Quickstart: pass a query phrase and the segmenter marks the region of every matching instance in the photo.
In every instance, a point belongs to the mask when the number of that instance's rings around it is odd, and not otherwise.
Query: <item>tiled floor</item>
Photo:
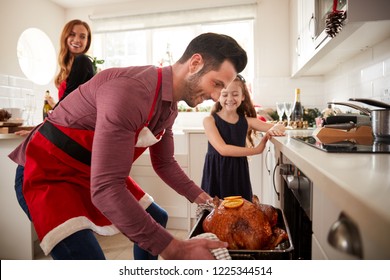
[[[133,243],[127,239],[123,234],[119,234],[112,236],[96,236],[105,254],[107,260],[124,260],[133,259]],[[171,230],[170,228],[169,232],[174,236],[179,239],[188,239],[188,232],[185,230]],[[46,256],[41,252],[35,256],[35,260],[50,260],[51,258],[50,256]]]

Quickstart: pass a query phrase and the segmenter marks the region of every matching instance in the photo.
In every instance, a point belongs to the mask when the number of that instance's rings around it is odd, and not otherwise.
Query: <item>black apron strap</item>
[[[82,146],[63,132],[51,123],[49,121],[45,121],[43,125],[39,129],[39,131],[43,136],[57,147],[73,158],[89,166],[91,165],[91,152]]]

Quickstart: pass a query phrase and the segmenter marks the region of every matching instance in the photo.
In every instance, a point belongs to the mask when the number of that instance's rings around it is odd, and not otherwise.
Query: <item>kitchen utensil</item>
[[[369,115],[371,118],[371,122],[373,134],[376,139],[380,141],[390,141],[390,109],[372,109],[372,110],[365,108],[361,107],[357,105],[346,102],[328,102],[328,104],[333,104],[347,106],[358,110],[365,114]]]
[[[342,212],[339,217],[337,221],[333,224],[328,234],[328,240],[329,244],[333,246],[336,249],[340,251],[354,256],[362,260],[363,256],[362,243],[358,228],[357,227],[352,220],[351,220]]]
[[[336,129],[349,130],[356,127],[356,124],[354,122],[350,122],[348,123],[342,123],[332,124],[324,125],[325,128],[332,128]]]
[[[349,101],[354,101],[364,103],[368,105],[376,106],[377,107],[386,109],[390,109],[390,104],[382,102],[377,100],[362,98],[349,98]]]
[[[361,107],[361,106],[356,105],[352,103],[344,102],[328,102],[328,104],[341,105],[353,108],[354,109],[358,110],[364,114],[370,116],[371,112],[369,109]]]
[[[365,145],[372,145],[374,138],[372,132],[372,128],[369,126],[361,126],[347,131],[336,128],[323,127],[315,130],[312,136],[318,139],[321,143],[326,144],[337,143],[341,141],[348,141],[354,143]]]
[[[370,117],[365,115],[351,114],[347,114],[343,115],[339,115],[331,116],[325,118],[324,125],[340,124],[344,124],[352,122],[356,124],[358,126],[371,126],[371,119]]]

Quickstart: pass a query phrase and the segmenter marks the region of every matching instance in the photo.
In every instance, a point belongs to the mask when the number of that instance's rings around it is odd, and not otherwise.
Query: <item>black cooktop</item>
[[[355,142],[357,141],[349,140],[341,141],[329,143],[322,143],[318,138],[311,136],[293,136],[292,138],[296,140],[323,151],[331,153],[390,153],[390,142],[380,141],[374,141],[368,144],[362,144]]]

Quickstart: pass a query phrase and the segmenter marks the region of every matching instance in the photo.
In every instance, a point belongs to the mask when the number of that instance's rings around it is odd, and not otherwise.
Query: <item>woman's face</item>
[[[84,25],[79,24],[81,25],[74,25],[67,39],[67,45],[69,49],[70,52],[74,55],[84,53],[85,50],[88,42],[88,35],[89,35],[87,30],[84,26]]]
[[[231,110],[236,111],[237,109],[245,98],[240,85],[241,82],[237,81],[233,81],[227,88],[222,90],[220,96],[219,101],[222,107],[226,110]]]

